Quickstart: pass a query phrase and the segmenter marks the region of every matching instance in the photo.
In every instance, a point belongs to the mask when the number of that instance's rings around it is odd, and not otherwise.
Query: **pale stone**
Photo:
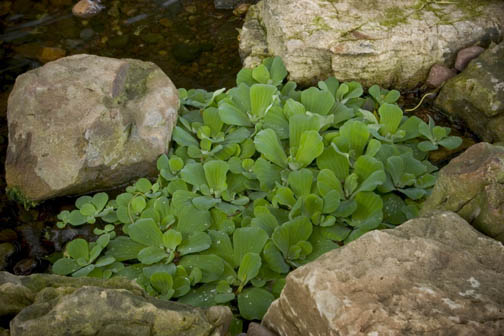
[[[176,122],[179,101],[177,90],[169,78],[155,64],[132,59],[117,59],[87,55],[75,55],[57,60],[19,76],[9,97],[8,110],[9,143],[6,164],[6,179],[10,193],[24,200],[39,201],[62,195],[77,194],[106,189],[125,184],[139,177],[156,175],[156,160],[162,154],[167,152],[172,130]]]
[[[269,308],[262,323],[281,336],[295,336],[386,335],[390,336],[419,335],[439,336],[448,335],[504,335],[504,245],[479,233],[463,219],[453,212],[441,212],[428,217],[413,219],[394,229],[372,231],[343,247],[330,251],[314,261],[291,272],[287,277],[286,284],[280,296]]]
[[[374,84],[397,89],[411,89],[424,82],[432,65],[437,63],[452,65],[458,50],[481,41],[501,41],[504,24],[504,2],[497,0],[421,1],[415,0],[393,0],[389,1],[361,0],[328,1],[323,0],[263,0],[250,8],[240,38],[240,53],[246,66],[257,64],[263,56],[273,55],[282,57],[290,74],[290,79],[302,84],[313,84],[332,75],[341,81],[358,80],[368,87]]]

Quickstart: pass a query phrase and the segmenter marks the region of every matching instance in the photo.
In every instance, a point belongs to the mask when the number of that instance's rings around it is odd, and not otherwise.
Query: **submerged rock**
[[[450,80],[443,87],[435,101],[436,106],[451,116],[463,120],[471,130],[483,140],[489,142],[504,141],[504,43],[491,46],[477,58],[472,60],[463,72]]]
[[[440,170],[436,183],[431,194],[423,204],[421,213],[425,215],[440,210],[455,211],[477,229],[487,235],[504,243],[504,147],[496,146],[486,143],[479,143],[472,146]]]
[[[442,212],[429,217],[413,219],[394,229],[369,232],[350,244],[331,251],[314,261],[290,273],[279,299],[272,303],[262,323],[282,336],[394,335],[503,335],[504,329],[504,247],[501,243],[482,235],[457,214],[450,212]]]
[[[101,0],[81,0],[75,4],[72,9],[72,13],[76,16],[81,18],[88,19],[96,15],[102,11],[105,7],[101,4]]]
[[[110,188],[125,184],[138,177],[156,175],[156,158],[167,151],[171,133],[176,121],[179,103],[177,90],[169,78],[153,63],[129,59],[117,59],[87,55],[76,55],[63,58],[19,76],[9,98],[8,111],[9,143],[6,162],[6,181],[11,194],[24,200],[41,201],[58,196],[83,193]]]
[[[319,80],[332,75],[342,81],[357,80],[367,86],[376,84],[397,89],[411,89],[424,82],[433,64],[453,65],[457,51],[480,41],[501,41],[504,24],[504,2],[497,0],[426,1],[408,0],[395,0],[378,3],[374,0],[351,0],[337,1],[315,0],[268,0],[251,7],[240,35],[240,53],[246,66],[256,65],[266,55],[282,56],[291,79],[302,84],[314,84]]]
[[[0,319],[10,318],[10,336],[49,335],[57,336],[70,335],[151,335],[224,336],[227,332],[226,324],[233,318],[229,308],[220,306],[203,309],[148,297],[140,287],[127,279],[115,278],[108,280],[89,278],[74,278],[45,274],[38,274],[27,277],[17,277],[5,272],[0,272]]]

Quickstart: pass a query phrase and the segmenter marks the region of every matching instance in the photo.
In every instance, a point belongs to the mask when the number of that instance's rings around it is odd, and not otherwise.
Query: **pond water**
[[[4,166],[8,134],[6,118],[7,99],[16,77],[20,74],[63,56],[85,53],[118,58],[133,58],[154,62],[170,77],[177,87],[215,89],[234,86],[236,74],[241,66],[238,50],[238,29],[243,23],[242,18],[234,15],[231,10],[215,10],[213,0],[108,0],[101,1],[106,7],[101,13],[89,19],[81,19],[72,15],[72,7],[76,1],[72,0],[14,0],[0,1],[0,189],[5,190]],[[64,198],[48,202],[28,211],[7,199],[4,191],[0,195],[0,259],[6,250],[11,250],[6,270],[19,274],[26,274],[36,271],[43,271],[47,264],[41,258],[70,237],[62,237],[61,233],[48,228],[57,221],[55,217],[62,209],[71,207],[75,199]],[[90,234],[89,229],[84,227],[80,232],[66,232],[62,235]],[[0,270],[5,260],[0,260]]]

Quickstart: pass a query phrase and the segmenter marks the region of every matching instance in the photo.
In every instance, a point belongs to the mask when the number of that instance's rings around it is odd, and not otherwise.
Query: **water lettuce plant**
[[[149,294],[202,307],[229,303],[236,314],[247,320],[260,320],[271,303],[279,295],[289,271],[314,259],[328,251],[348,243],[370,230],[391,228],[417,215],[419,204],[429,193],[435,182],[437,168],[428,161],[428,153],[440,146],[452,149],[460,146],[461,138],[449,136],[450,129],[427,123],[414,116],[407,117],[396,103],[400,92],[372,86],[366,95],[358,82],[340,83],[334,77],[319,82],[318,86],[298,91],[296,84],[285,80],[287,72],[280,58],[268,58],[256,68],[240,70],[235,88],[213,92],[180,89],[181,109],[170,152],[157,160],[159,175],[156,180],[141,178],[113,200],[104,193],[78,198],[74,211],[63,211],[59,216],[58,227],[95,223],[96,241],[88,242],[79,238],[67,244],[63,257],[54,263],[52,272],[64,275],[102,277],[123,276],[136,280]]]

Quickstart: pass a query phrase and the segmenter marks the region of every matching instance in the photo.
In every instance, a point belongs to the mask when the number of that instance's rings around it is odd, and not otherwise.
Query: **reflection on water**
[[[70,0],[18,0],[0,2],[0,40],[2,45],[0,73],[6,76],[2,81],[2,91],[8,88],[4,86],[18,74],[30,68],[65,55],[87,53],[120,58],[136,58],[156,63],[169,75],[178,87],[214,89],[233,86],[235,74],[240,67],[240,61],[237,50],[237,30],[242,24],[241,18],[233,16],[232,12],[213,9],[213,0],[151,0],[101,1],[106,7],[101,13],[90,19],[76,18],[70,13],[74,2]]]

